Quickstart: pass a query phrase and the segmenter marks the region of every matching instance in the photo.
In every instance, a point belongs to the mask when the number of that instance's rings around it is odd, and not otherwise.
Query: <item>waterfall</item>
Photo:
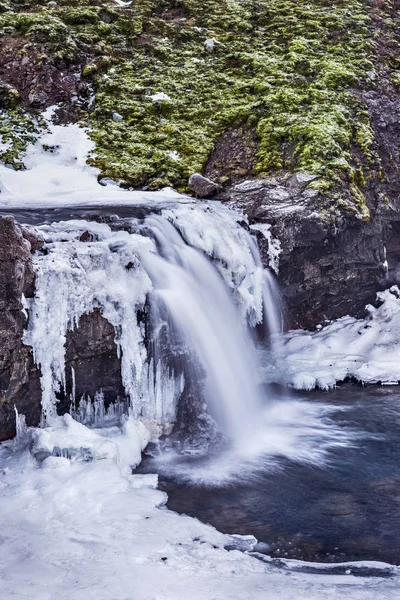
[[[32,346],[35,361],[41,368],[43,423],[50,423],[56,414],[57,396],[66,387],[65,360],[67,331],[77,326],[81,316],[97,309],[114,326],[117,351],[121,361],[121,376],[132,416],[144,422],[156,436],[169,431],[176,419],[178,405],[186,389],[190,388],[197,401],[206,404],[209,412],[227,438],[239,443],[254,427],[261,409],[261,400],[259,392],[257,355],[251,331],[265,319],[272,334],[279,329],[276,293],[269,275],[264,272],[254,239],[240,224],[240,216],[216,203],[205,203],[186,206],[177,204],[142,218],[108,218],[105,223],[84,220],[64,221],[34,228],[46,240],[43,250],[35,254],[36,294],[29,304],[29,321],[24,342]],[[81,414],[86,421],[98,424],[103,413],[100,406],[101,389],[92,406],[85,398],[73,414]],[[71,397],[75,399],[75,377]]]

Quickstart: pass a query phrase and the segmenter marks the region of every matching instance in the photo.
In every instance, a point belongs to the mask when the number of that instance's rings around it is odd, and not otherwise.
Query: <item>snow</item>
[[[227,536],[193,518],[173,513],[165,508],[166,494],[156,489],[157,475],[132,475],[129,468],[137,450],[130,427],[118,433],[113,429],[92,431],[64,416],[53,427],[42,430],[29,430],[19,441],[0,444],[0,575],[2,600],[174,600],[320,600],[324,598],[355,600],[395,600],[400,598],[398,568],[378,563],[360,563],[343,565],[343,575],[301,573],[305,564],[298,561],[281,561],[279,566],[265,556],[261,561],[232,547],[252,548],[255,540],[250,536]],[[390,571],[392,579],[356,577],[358,567],[362,565]],[[91,457],[71,451],[90,447]],[[40,455],[38,450],[53,451],[54,455]],[[329,571],[328,565],[313,565]]]
[[[314,332],[309,332],[302,330],[288,332],[283,339],[283,347],[281,359],[284,365],[285,373],[277,371],[276,375],[297,389],[310,390],[316,387],[326,390],[335,386],[336,383],[352,377],[363,383],[398,383],[400,379],[400,290],[396,285],[387,290],[378,293],[377,298],[382,304],[377,308],[368,304],[366,308],[369,314],[366,319],[357,319],[347,316],[332,322]]]
[[[205,40],[204,45],[205,48],[208,52],[213,53],[217,46],[217,45],[221,44],[214,38],[209,38]]]
[[[66,126],[52,124],[52,118],[56,107],[50,107],[42,116],[47,123],[48,131],[42,134],[37,141],[29,146],[23,159],[26,170],[15,171],[0,163],[0,180],[1,184],[0,209],[28,208],[32,209],[59,206],[95,206],[104,205],[127,206],[134,204],[166,203],[172,200],[182,203],[190,203],[194,200],[169,189],[158,192],[127,191],[112,185],[102,186],[98,184],[99,170],[86,164],[88,157],[94,152],[95,146],[88,136],[88,130],[74,123]]]
[[[172,99],[166,93],[162,92],[158,92],[150,96],[150,99],[154,102],[166,101],[170,101]]]
[[[181,160],[181,158],[177,151],[170,151],[169,153],[168,151],[168,155],[173,161],[177,161]]]

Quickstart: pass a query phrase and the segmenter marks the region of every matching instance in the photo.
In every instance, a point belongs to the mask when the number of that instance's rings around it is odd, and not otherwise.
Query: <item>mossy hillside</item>
[[[316,185],[325,190],[344,178],[356,188],[355,199],[360,202],[359,188],[363,183],[362,165],[356,163],[350,151],[354,144],[363,151],[364,165],[375,158],[372,151],[373,137],[367,114],[353,92],[354,88],[373,86],[373,81],[365,75],[374,70],[370,16],[364,0],[311,0],[305,3],[294,0],[207,0],[200,3],[196,0],[138,0],[129,8],[117,8],[114,3],[86,2],[75,3],[63,1],[54,6],[37,5],[28,12],[0,14],[0,32],[14,31],[56,53],[64,60],[79,62],[86,53],[86,64],[82,64],[83,76],[92,81],[97,94],[94,112],[80,115],[84,124],[90,123],[97,148],[94,162],[107,175],[135,186],[158,187],[171,184],[184,190],[188,176],[204,167],[219,136],[230,127],[245,125],[257,129],[259,145],[256,169],[262,175],[278,170],[307,170],[321,175]],[[214,52],[206,50],[205,40],[215,39]],[[151,98],[159,92],[169,97],[165,101]]]

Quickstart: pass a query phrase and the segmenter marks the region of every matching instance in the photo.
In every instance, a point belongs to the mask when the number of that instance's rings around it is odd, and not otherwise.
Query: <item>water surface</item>
[[[167,460],[146,458],[141,466],[142,471],[159,471],[159,486],[169,494],[169,509],[196,517],[227,533],[252,534],[263,544],[258,548],[272,556],[314,561],[335,562],[355,560],[378,560],[400,565],[400,389],[396,387],[364,387],[354,384],[346,384],[329,393],[316,391],[281,402],[280,411],[293,410],[293,401],[296,406],[295,422],[278,430],[283,441],[281,455],[277,445],[253,461],[250,456],[236,471],[230,464],[228,477],[203,477],[207,470],[213,473],[215,458],[193,456]],[[291,435],[293,444],[305,457],[298,461],[287,442]],[[310,419],[310,407],[317,409],[307,430],[306,424]],[[303,419],[298,407],[303,405],[305,414]],[[320,432],[315,419],[317,415],[320,423]],[[309,445],[309,457],[304,450]]]

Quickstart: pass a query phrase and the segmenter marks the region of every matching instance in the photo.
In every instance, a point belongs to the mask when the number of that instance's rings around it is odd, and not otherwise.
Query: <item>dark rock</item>
[[[218,185],[209,179],[200,174],[196,173],[189,178],[189,187],[198,197],[203,198],[209,197],[215,194],[218,190]]]
[[[233,182],[241,180],[244,177],[251,177],[256,175],[255,167],[257,160],[257,155],[259,148],[257,134],[255,129],[244,127],[231,128],[221,135],[217,141],[213,151],[204,170],[204,175],[212,180],[219,181],[229,181]]]
[[[117,347],[115,343],[115,333],[114,328],[102,315],[98,309],[91,313],[82,316],[76,328],[68,332],[66,346],[66,388],[60,396],[60,401],[58,407],[59,413],[68,412],[73,387],[72,376],[72,368],[75,375],[75,394],[78,401],[83,396],[94,398],[95,394],[101,390],[103,392],[106,404],[119,398],[123,399],[125,395],[121,374],[121,367],[120,360],[117,355]]]
[[[30,248],[31,254],[41,249],[44,244],[44,240],[37,234],[32,232],[30,228],[20,225],[20,227],[23,237],[30,244]]]
[[[28,297],[32,295],[34,279],[34,275],[31,260],[31,244],[24,238],[21,230],[12,217],[0,218],[0,441],[12,437],[15,433],[15,419],[14,404],[20,413],[24,413],[28,425],[37,425],[40,419],[41,409],[41,392],[38,369],[34,366],[31,351],[21,343],[26,318],[23,312],[22,294]]]
[[[79,239],[82,242],[91,242],[95,241],[95,236],[91,233],[88,231],[84,231],[86,232],[83,232]]]
[[[248,181],[244,186],[237,185],[224,191],[217,198],[243,210],[251,223],[270,223],[273,236],[279,239],[282,248],[278,279],[287,309],[287,326],[292,327],[314,328],[318,323],[346,315],[363,316],[366,304],[375,302],[377,291],[400,280],[400,269],[390,268],[389,277],[385,271],[385,247],[390,248],[394,263],[400,266],[400,217],[387,210],[379,215],[374,215],[370,222],[365,223],[354,216],[344,216],[334,219],[327,219],[319,206],[319,194],[308,194],[300,189],[284,187],[283,180],[278,179],[274,188],[259,185],[257,179],[253,187]],[[269,253],[268,242],[262,234],[257,235],[264,265],[269,265]]]
[[[49,101],[48,95],[44,90],[40,89],[35,89],[28,95],[28,99],[30,104],[33,108],[40,108],[45,107],[48,103],[48,99]]]
[[[72,122],[77,120],[76,106],[87,108],[90,104],[90,84],[82,80],[80,74],[81,68],[79,64],[67,63],[61,60],[56,54],[46,53],[42,44],[28,43],[24,36],[6,34],[2,37],[0,59],[0,108],[11,108],[20,103],[28,110],[34,108],[42,109],[55,105],[59,105],[56,115],[59,122]]]
[[[311,174],[303,172],[298,172],[289,178],[286,183],[287,187],[296,192],[303,191],[310,183],[319,178],[315,174]]]

